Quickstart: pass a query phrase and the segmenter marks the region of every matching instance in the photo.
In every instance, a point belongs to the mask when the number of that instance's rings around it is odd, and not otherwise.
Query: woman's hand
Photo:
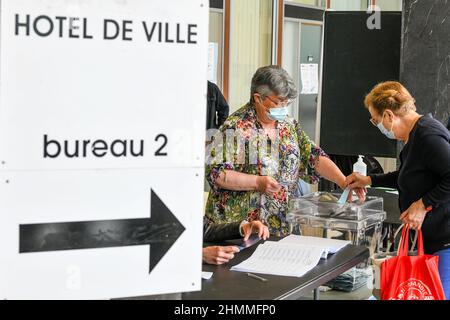
[[[235,253],[239,252],[239,248],[235,246],[210,246],[203,248],[203,261],[209,264],[222,265],[220,264],[226,263],[230,260],[234,258],[234,253]]]
[[[371,178],[367,176],[364,176],[358,173],[353,173],[347,177],[346,180],[347,187],[349,188],[356,193],[357,196],[361,203],[365,202],[367,190],[365,187],[371,184]],[[352,193],[354,193],[350,191],[348,200],[352,203]]]
[[[281,185],[273,178],[269,176],[257,176],[256,181],[257,188],[256,189],[261,192],[270,194],[278,192],[281,188]]]
[[[348,202],[352,202],[353,201],[353,191],[355,192],[360,202],[363,203],[365,202],[366,196],[367,191],[366,188],[356,188],[351,190],[352,192],[349,192],[349,194],[347,200]]]
[[[335,182],[343,191],[347,188],[353,188],[361,202],[365,202],[365,196],[366,190],[362,188],[372,183],[369,176],[364,178],[368,178],[365,184],[358,188],[354,186],[349,186],[349,182],[356,182],[356,179],[361,177],[349,175],[349,177],[345,177],[341,171],[328,157],[320,156],[317,164],[316,165],[316,170],[320,175],[326,179]],[[352,193],[349,193],[348,201],[352,202]],[[359,175],[363,178],[364,176]]]
[[[259,237],[264,239],[265,241],[269,236],[269,232],[268,227],[264,225],[261,221],[255,221],[257,220],[243,224],[242,229],[242,233],[244,236],[244,241],[248,240],[248,239],[252,233],[257,233]]]
[[[357,195],[361,203],[365,202],[367,191],[367,189],[365,188],[358,188],[354,190]]]
[[[363,188],[372,184],[372,182],[370,176],[364,176],[358,173],[353,173],[346,177],[346,185],[350,188],[352,189]]]
[[[401,214],[400,219],[403,223],[408,224],[412,229],[417,230],[421,229],[422,224],[425,218],[426,214],[428,210],[425,207],[422,201],[422,199],[419,199],[419,200],[411,204],[411,206],[405,211]]]

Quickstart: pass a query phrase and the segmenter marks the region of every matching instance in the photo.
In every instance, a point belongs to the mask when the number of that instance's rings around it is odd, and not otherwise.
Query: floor
[[[320,292],[320,300],[368,300],[372,295],[372,289],[370,289],[366,286],[352,292],[346,292],[334,290],[332,290],[325,292]],[[313,292],[311,292],[310,296],[305,297],[302,299],[307,300],[312,300],[313,298]]]
[[[320,299],[325,300],[365,300],[369,299],[372,295],[372,290],[366,287],[364,287],[359,289],[352,292],[344,292],[333,290],[326,292],[321,293],[320,298]]]
[[[363,300],[374,299],[373,294],[377,295],[377,293],[373,291],[373,277],[368,280],[368,284],[358,289],[351,292],[347,292],[335,290],[331,290],[327,287],[320,287],[320,300]],[[311,291],[310,295],[304,297],[302,300],[313,300],[313,291]],[[371,273],[371,266],[367,269],[366,269],[369,274]]]

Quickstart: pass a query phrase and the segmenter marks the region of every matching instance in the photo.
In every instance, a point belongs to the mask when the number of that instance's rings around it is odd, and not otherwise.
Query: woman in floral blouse
[[[320,176],[337,183],[341,188],[345,188],[346,178],[324,152],[309,139],[296,120],[287,115],[287,104],[298,95],[292,79],[285,70],[277,66],[267,66],[258,69],[252,78],[250,102],[231,115],[220,128],[213,138],[213,142],[207,147],[206,168],[206,177],[212,189],[209,195],[206,208],[206,216],[215,223],[239,221],[245,219],[249,221],[260,220],[267,224],[271,235],[285,236],[288,232],[288,226],[286,222],[287,204],[289,197],[294,196],[300,179],[312,184],[318,182]]]

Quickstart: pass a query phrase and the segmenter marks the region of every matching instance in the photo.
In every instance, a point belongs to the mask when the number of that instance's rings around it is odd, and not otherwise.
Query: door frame
[[[212,12],[222,13],[222,53],[222,65],[220,66],[221,70],[222,77],[221,81],[222,85],[221,91],[227,101],[228,100],[229,82],[229,61],[230,39],[230,0],[214,1],[214,3],[210,0],[209,3],[209,11]]]
[[[301,18],[284,17],[284,21],[294,22],[299,24],[299,31],[298,38],[299,36],[298,47],[298,54],[297,59],[298,67],[300,64],[301,40],[301,34],[302,30],[301,25],[303,24],[308,25],[321,26],[322,28],[321,42],[319,66],[320,71],[319,74],[319,87],[317,99],[316,121],[315,130],[315,137],[312,137],[317,145],[321,144],[320,143],[320,130],[321,108],[322,82],[323,68],[323,60],[324,28],[324,22],[322,21],[305,19]],[[299,113],[298,102],[294,109],[297,116]]]

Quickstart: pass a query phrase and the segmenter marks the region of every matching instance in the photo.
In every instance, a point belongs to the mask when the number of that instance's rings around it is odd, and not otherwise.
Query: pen
[[[268,280],[264,278],[257,275],[251,273],[247,273],[248,276],[253,278],[256,279],[261,280],[259,281],[265,282]]]

